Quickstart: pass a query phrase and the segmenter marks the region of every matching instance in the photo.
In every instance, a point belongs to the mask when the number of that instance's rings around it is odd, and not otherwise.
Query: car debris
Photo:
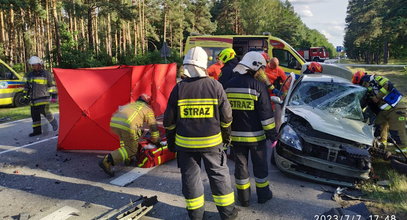
[[[148,212],[152,210],[154,205],[158,202],[157,197],[158,196],[147,197],[140,195],[140,198],[134,201],[130,201],[130,203],[118,209],[116,209],[97,219],[105,219],[114,220],[112,219],[121,220],[136,220],[141,218],[147,214]]]

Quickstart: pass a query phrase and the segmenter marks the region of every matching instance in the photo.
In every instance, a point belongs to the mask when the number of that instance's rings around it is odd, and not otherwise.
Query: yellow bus
[[[0,106],[7,105],[12,105],[16,107],[26,105],[26,101],[24,98],[23,92],[26,80],[3,61],[0,58]]]
[[[233,48],[235,51],[239,60],[243,57],[244,54],[250,51],[263,51],[268,53],[270,57],[277,57],[280,62],[280,66],[286,73],[293,72],[297,74],[301,74],[301,66],[306,62],[303,57],[286,42],[276,37],[267,34],[265,35],[211,35],[189,36],[186,42],[185,55],[189,49],[196,46],[201,46],[208,54],[209,58],[208,67],[216,61],[214,58],[219,54],[219,52],[226,48]]]

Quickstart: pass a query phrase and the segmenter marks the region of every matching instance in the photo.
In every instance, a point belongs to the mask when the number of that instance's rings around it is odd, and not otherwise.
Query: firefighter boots
[[[29,134],[29,137],[38,136],[36,135],[41,135],[42,133],[41,126],[38,126],[33,128],[33,132]]]
[[[111,155],[109,154],[107,155],[99,162],[99,166],[103,169],[103,171],[111,177],[113,177],[114,176],[113,165],[111,157]]]
[[[268,192],[261,196],[260,197],[258,193],[258,203],[262,204],[267,202],[268,200],[272,199],[273,195],[271,190],[268,190]]]

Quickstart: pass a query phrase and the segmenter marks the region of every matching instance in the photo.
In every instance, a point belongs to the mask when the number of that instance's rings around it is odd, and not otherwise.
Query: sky
[[[302,20],[309,28],[318,30],[321,33],[325,35],[329,42],[335,46],[342,46],[343,44],[344,33],[346,12],[348,3],[348,0],[289,0],[292,4],[296,13],[300,16]]]

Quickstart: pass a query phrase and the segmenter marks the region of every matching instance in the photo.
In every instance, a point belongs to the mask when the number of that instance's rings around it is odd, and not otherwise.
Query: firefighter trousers
[[[192,152],[178,151],[178,165],[181,170],[182,180],[182,191],[186,201],[186,207],[190,219],[203,219],[205,210],[204,203],[204,189],[201,177],[201,161],[203,160],[206,172],[209,179],[211,189],[213,198],[219,212],[221,219],[228,219],[232,216],[235,207],[234,202],[234,194],[231,183],[228,166],[227,165],[227,158],[222,148],[219,145],[219,150],[215,152]]]
[[[394,140],[403,148],[407,147],[407,134],[406,130],[407,114],[407,104],[403,103],[399,103],[393,108],[389,110],[385,111],[383,110],[379,112],[376,118],[375,124],[381,127],[382,131],[380,135],[381,135],[381,141],[386,143],[388,136],[388,131]]]
[[[42,132],[41,125],[41,114],[46,118],[53,127],[57,126],[57,122],[53,115],[52,114],[49,109],[49,104],[44,104],[42,105],[32,105],[31,108],[32,125],[34,134],[35,133],[40,133]]]
[[[249,152],[253,166],[253,171],[255,178],[256,186],[256,190],[258,201],[265,200],[270,193],[269,183],[268,178],[268,172],[267,153],[266,142],[264,141],[262,142],[257,142],[257,145],[253,146],[254,145],[233,144],[234,151],[235,155],[235,184],[237,189],[238,199],[241,203],[249,203],[251,195],[250,184],[250,176],[248,168],[248,164]]]
[[[140,138],[141,134],[141,130],[137,129],[135,133],[131,133],[128,131],[114,127],[111,127],[112,131],[119,136],[120,140],[120,148],[116,149],[116,150],[111,152],[110,154],[112,157],[113,161],[113,165],[119,164],[123,162],[129,162],[131,158],[137,154],[139,149],[138,140]]]

